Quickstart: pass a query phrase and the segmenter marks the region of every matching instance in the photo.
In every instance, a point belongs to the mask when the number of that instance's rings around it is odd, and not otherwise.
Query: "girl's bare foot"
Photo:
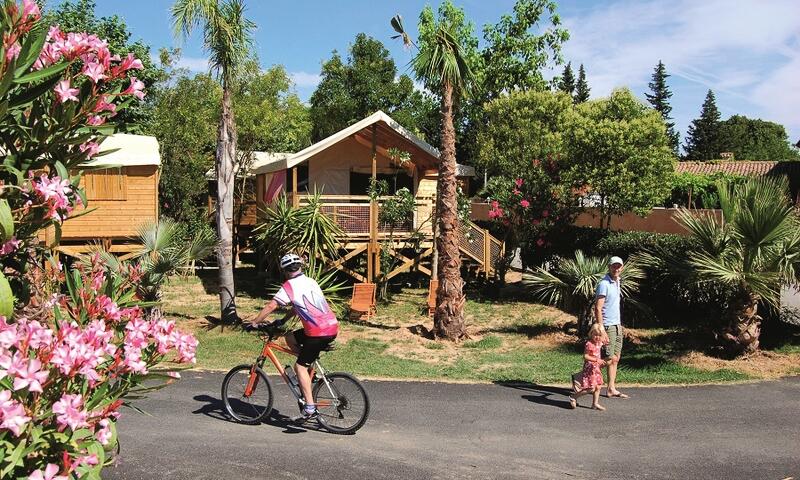
[[[576,409],[577,405],[577,400],[573,397],[570,394],[569,398],[570,406],[571,409]]]
[[[601,411],[605,411],[606,409],[606,408],[598,404],[594,404],[596,405],[592,405],[592,409],[598,410]]]

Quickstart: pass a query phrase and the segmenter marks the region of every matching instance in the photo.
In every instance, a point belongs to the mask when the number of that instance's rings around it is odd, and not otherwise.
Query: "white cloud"
[[[768,118],[783,122],[792,129],[800,130],[800,94],[797,89],[800,67],[800,5],[796,0],[746,1],[710,0],[647,1],[614,0],[609,4],[600,4],[585,13],[564,19],[572,37],[564,48],[565,57],[575,64],[584,63],[593,97],[607,95],[614,87],[629,86],[635,89],[646,89],[655,64],[661,58],[670,74],[728,95],[762,110]]]
[[[302,71],[296,72],[290,72],[289,75],[293,82],[299,88],[315,88],[319,84],[321,80],[321,75],[309,73]]]
[[[178,61],[176,65],[177,68],[183,68],[187,69],[192,72],[208,72],[209,68],[208,58],[186,57],[181,57]]]

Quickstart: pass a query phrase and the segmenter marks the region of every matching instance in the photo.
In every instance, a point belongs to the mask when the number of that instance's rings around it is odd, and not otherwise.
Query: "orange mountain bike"
[[[296,356],[288,347],[275,343],[278,333],[265,325],[257,330],[264,343],[261,353],[253,364],[243,364],[231,369],[223,380],[221,393],[226,410],[230,416],[239,422],[249,424],[258,424],[271,414],[273,402],[272,382],[263,370],[264,363],[269,359],[296,399],[301,410],[305,402],[294,375],[290,376],[281,364],[273,350]],[[362,384],[353,375],[338,372],[330,373],[325,371],[318,360],[311,366],[312,390],[319,415],[317,419],[320,426],[331,433],[340,434],[353,434],[366,423],[370,408],[369,398]]]

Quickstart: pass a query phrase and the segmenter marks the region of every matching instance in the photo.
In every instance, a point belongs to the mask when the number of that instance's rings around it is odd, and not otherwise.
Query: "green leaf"
[[[9,104],[10,108],[17,108],[29,104],[46,93],[54,87],[59,80],[59,77],[55,77],[45,81],[33,87],[22,89],[20,93],[12,98]]]
[[[67,179],[69,178],[69,174],[66,168],[60,161],[56,161],[55,163],[55,167],[58,175],[61,179]]]
[[[0,315],[4,316],[7,318],[11,317],[13,313],[14,303],[14,296],[7,279],[4,274],[0,271]]]
[[[42,23],[37,23],[35,27],[28,33],[19,53],[16,66],[14,70],[14,77],[19,77],[25,73],[37,60],[44,44],[49,30],[48,28],[44,28]]]
[[[19,84],[30,83],[45,79],[50,79],[53,77],[58,75],[66,69],[70,65],[66,61],[40,70],[31,72],[31,73],[15,78],[13,83]]]
[[[6,199],[0,199],[0,239],[5,242],[11,239],[14,235],[14,221],[11,209]]]

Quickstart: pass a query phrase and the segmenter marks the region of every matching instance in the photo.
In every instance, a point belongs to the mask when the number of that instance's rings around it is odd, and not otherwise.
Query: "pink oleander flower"
[[[37,359],[31,359],[28,363],[27,368],[16,370],[14,372],[15,377],[13,385],[13,389],[16,391],[26,388],[31,392],[36,392],[43,393],[42,383],[47,380],[49,373],[47,370],[42,370],[42,363]]]
[[[40,10],[38,4],[33,0],[23,0],[23,11],[22,16],[23,20],[24,20],[31,16],[34,17],[33,20],[38,20],[41,16]]]
[[[140,59],[135,58],[134,53],[129,53],[125,59],[122,62],[120,66],[124,72],[131,69],[144,69],[143,64]]]
[[[544,239],[540,238],[536,241],[537,246],[541,247],[544,246],[545,242]]]
[[[108,95],[101,95],[92,112],[99,113],[105,111],[109,111],[115,114],[117,106],[113,103],[109,103],[108,100],[109,99]]]
[[[146,362],[141,357],[141,349],[125,345],[125,355],[123,365],[132,373],[148,374]]]
[[[530,202],[528,200],[524,199],[520,201],[520,205],[524,208],[528,208],[530,206]]]
[[[534,219],[530,222],[533,223],[531,224],[535,226],[540,224],[540,221],[538,219]]]
[[[72,193],[72,186],[68,180],[63,180],[57,176],[49,178],[44,174],[39,177],[39,181],[32,182],[34,191],[44,202],[49,208],[46,217],[54,219],[60,222],[64,221],[73,209],[67,194]]]
[[[87,153],[87,159],[90,159],[98,153],[100,148],[99,144],[93,141],[91,141],[81,144],[79,148],[81,152]]]
[[[517,188],[521,188],[523,184],[523,180],[522,178],[518,178],[515,180],[515,184]]]
[[[90,115],[87,120],[87,124],[93,126],[98,126],[102,125],[106,122],[106,118],[102,116],[98,115]]]
[[[139,81],[136,77],[130,77],[131,83],[129,87],[126,90],[122,92],[122,95],[132,95],[136,96],[140,100],[144,98],[145,94],[143,90],[145,86],[143,82]]]
[[[15,352],[12,354],[9,352],[0,356],[0,380],[8,376],[15,376],[16,372],[24,371],[27,367],[25,359],[20,352]],[[19,342],[15,342],[15,346]]]
[[[58,465],[49,463],[43,473],[41,469],[40,469],[32,473],[28,478],[28,480],[68,480],[68,477],[63,475],[57,475],[59,471]]]
[[[77,465],[83,465],[94,466],[98,464],[99,460],[96,454],[87,455],[83,456],[77,458]]]
[[[104,74],[105,70],[102,64],[95,62],[85,63],[82,73],[86,76],[91,79],[93,83],[97,84],[101,80],[108,78],[107,75]]]
[[[73,394],[64,394],[59,401],[54,404],[52,408],[53,412],[57,414],[56,420],[59,426],[58,430],[62,431],[67,427],[74,431],[80,428],[88,426],[87,420],[88,414],[83,408],[83,399],[81,395]]]
[[[6,48],[6,61],[10,62],[18,57],[21,50],[21,45],[17,42],[16,42]]]
[[[11,431],[17,438],[21,433],[23,428],[27,423],[31,421],[31,417],[27,416],[23,405],[15,400],[11,399],[11,391],[7,390],[0,390],[0,429],[5,429]]]
[[[521,195],[521,191],[519,189],[515,188],[512,192],[513,194],[518,196]]]
[[[0,256],[5,256],[10,254],[16,251],[22,243],[22,241],[16,239],[15,235],[14,237],[4,243],[0,247]]]
[[[98,314],[111,321],[119,321],[121,317],[121,312],[117,305],[106,295],[100,295],[95,300],[95,304],[92,309],[97,311]]]
[[[104,418],[98,422],[98,428],[95,433],[95,437],[103,446],[108,445],[113,435],[112,431],[110,427],[110,420]]]
[[[198,342],[193,335],[181,333],[176,331],[174,334],[174,345],[178,353],[177,361],[180,363],[196,363],[196,349]]]
[[[69,79],[58,82],[54,90],[57,96],[59,103],[64,103],[71,100],[74,101],[78,101],[78,97],[76,96],[79,92],[79,89],[75,88],[71,88],[71,84]]]
[[[542,212],[542,216],[543,218],[547,218],[549,215],[549,211],[547,210],[543,210]]]

